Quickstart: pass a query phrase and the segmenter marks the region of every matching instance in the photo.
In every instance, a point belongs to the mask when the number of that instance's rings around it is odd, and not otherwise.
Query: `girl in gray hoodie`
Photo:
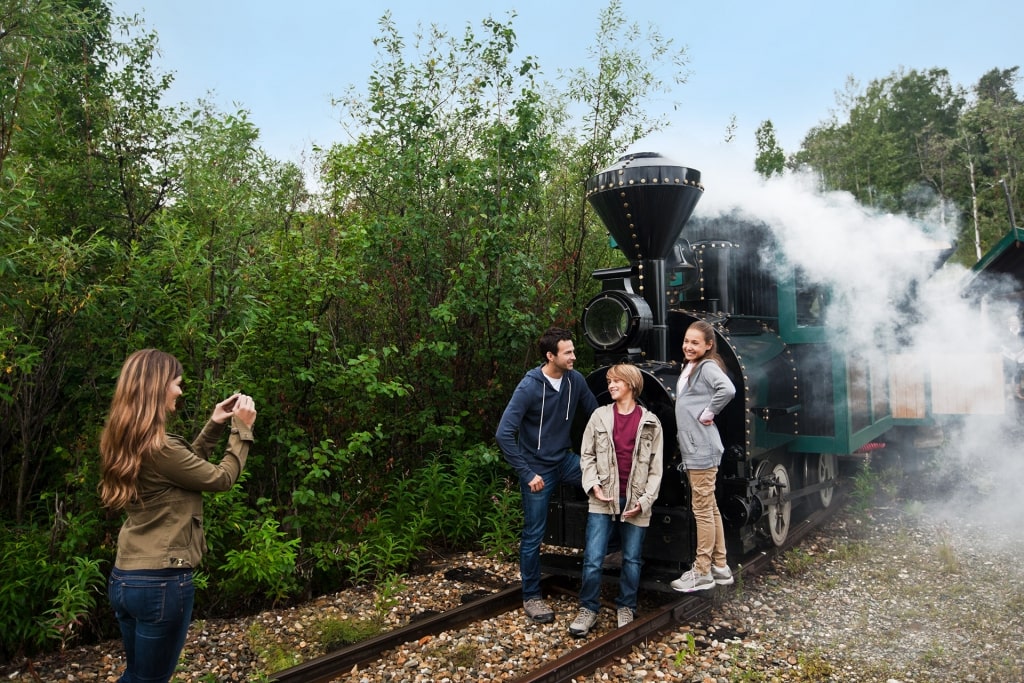
[[[724,447],[714,419],[737,392],[725,372],[724,364],[716,349],[714,329],[707,322],[697,321],[690,325],[685,334],[682,348],[685,360],[676,391],[675,410],[678,444],[691,491],[691,503],[697,530],[697,543],[695,559],[692,568],[670,583],[674,591],[689,592],[713,588],[716,584],[725,585],[733,583],[733,577],[727,563],[724,529],[715,496],[715,482]]]

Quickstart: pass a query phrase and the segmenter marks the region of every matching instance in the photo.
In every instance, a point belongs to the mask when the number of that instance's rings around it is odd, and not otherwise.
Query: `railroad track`
[[[448,631],[457,630],[471,623],[488,619],[521,607],[521,589],[518,584],[494,592],[452,610],[416,621],[406,626],[335,651],[271,675],[268,680],[280,683],[326,683],[349,673],[352,669],[378,660],[386,652],[407,643]],[[714,602],[706,593],[684,595],[652,609],[626,627],[614,629],[571,650],[562,656],[516,679],[517,683],[569,683],[572,679],[586,674],[615,657],[624,656],[636,645],[682,623],[693,621],[709,612]],[[765,570],[775,556],[797,545],[813,530],[832,517],[843,506],[845,499],[840,489],[830,507],[816,512],[793,525],[784,545],[756,553],[746,559],[737,573],[750,577]],[[542,583],[545,593],[560,592],[574,594],[573,581],[563,576],[545,576]]]

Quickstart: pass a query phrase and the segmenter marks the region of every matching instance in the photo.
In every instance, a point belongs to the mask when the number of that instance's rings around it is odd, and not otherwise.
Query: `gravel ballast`
[[[700,623],[682,624],[578,681],[682,681],[700,683],[809,681],[862,683],[1024,682],[1024,537],[1019,516],[995,526],[965,507],[889,501],[866,509],[851,505],[759,576],[742,578],[732,587],[715,589],[712,612]],[[479,584],[445,578],[446,571],[458,566],[509,582],[517,581],[517,564],[470,553],[438,560],[425,573],[404,578],[400,589],[385,595],[357,587],[296,606],[237,619],[194,621],[176,681],[250,681],[323,652],[322,642],[360,623],[395,628],[422,614],[456,607],[464,594],[481,589]],[[554,624],[529,624],[519,610],[462,630],[407,644],[378,662],[337,679],[353,683],[435,681],[511,680],[581,644],[566,632],[577,606],[571,597],[552,598],[557,614]],[[121,641],[113,640],[6,667],[0,674],[9,681],[115,681],[123,668]],[[590,640],[614,628],[614,612],[604,608]]]

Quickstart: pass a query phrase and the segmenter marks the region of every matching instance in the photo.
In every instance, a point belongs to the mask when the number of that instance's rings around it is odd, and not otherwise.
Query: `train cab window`
[[[796,277],[796,325],[800,327],[823,326],[825,313],[829,298],[827,288],[823,285],[810,282],[801,271]]]

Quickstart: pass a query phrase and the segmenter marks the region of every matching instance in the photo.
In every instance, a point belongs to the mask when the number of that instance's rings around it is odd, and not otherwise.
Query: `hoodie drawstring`
[[[570,417],[570,410],[572,397],[571,396],[571,379],[566,374],[566,381],[568,385],[568,397],[566,417],[566,421],[568,421]]]
[[[540,451],[541,445],[541,437],[543,426],[544,409],[546,398],[546,391],[547,381],[542,378],[542,405],[540,415],[540,423],[538,427],[538,435],[537,450]]]
[[[540,423],[538,429],[538,436],[537,449],[540,450],[541,446],[541,437],[543,429],[543,423],[544,411],[546,400],[546,390],[548,383],[545,379],[542,383],[542,405],[540,415]],[[569,421],[570,417],[572,396],[571,398],[571,380],[566,374],[565,379],[568,386],[568,395],[567,408],[565,420]]]

